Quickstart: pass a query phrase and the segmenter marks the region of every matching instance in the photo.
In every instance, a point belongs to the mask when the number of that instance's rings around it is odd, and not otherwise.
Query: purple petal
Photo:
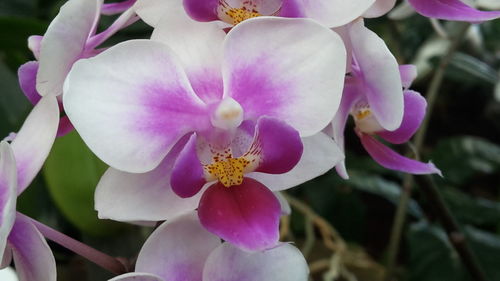
[[[56,136],[59,120],[59,111],[56,96],[47,96],[40,100],[26,119],[20,130],[11,144],[16,160],[18,175],[18,194],[24,191],[40,170],[51,149]]]
[[[34,280],[41,281],[56,281],[56,266],[54,257],[47,243],[41,234],[29,220],[29,219],[21,215],[17,215],[15,223],[10,235],[8,241],[13,251],[13,257],[17,272],[21,281],[30,281]]]
[[[333,138],[342,153],[344,153],[345,147],[344,142],[344,138],[345,128],[350,112],[355,104],[360,98],[359,80],[354,78],[350,78],[345,80],[346,81],[344,90],[340,106],[332,122]],[[346,169],[344,160],[341,160],[339,164],[336,167],[337,172],[342,178],[347,179],[349,178]]]
[[[193,92],[187,77],[175,55],[164,44],[148,40],[131,40],[115,46],[95,57],[77,62],[68,76],[63,100],[65,110],[72,123],[93,152],[110,166],[123,171],[136,173],[150,171],[158,165],[172,147],[181,137],[190,132],[203,130],[210,127],[210,118],[206,104]]]
[[[20,86],[24,94],[33,105],[36,105],[41,98],[40,94],[36,91],[36,76],[38,71],[39,63],[36,61],[30,61],[20,66],[18,70],[18,77]]]
[[[289,189],[319,176],[327,172],[344,159],[344,154],[340,150],[335,142],[328,136],[321,132],[313,136],[302,139],[304,150],[299,162],[293,169],[286,173],[278,175],[267,174],[263,173],[251,173],[248,176],[257,180],[273,191]]]
[[[202,22],[218,20],[217,12],[217,8],[220,0],[183,0],[184,7],[188,15],[192,18],[197,21],[204,21]]]
[[[267,17],[261,17],[243,21],[232,29],[226,37],[223,70],[225,97],[232,97],[242,106],[245,113],[245,119],[257,119],[262,116],[274,117],[283,121],[296,129],[303,137],[312,135],[323,129],[332,119],[340,102],[345,72],[346,53],[343,42],[335,32],[309,19],[291,19]],[[313,49],[315,56],[310,56]]]
[[[157,168],[149,172],[138,174],[124,172],[110,168],[102,177],[98,184],[95,194],[95,208],[98,212],[99,218],[130,222],[135,221],[156,221],[169,220],[178,216],[196,209],[199,203],[201,193],[196,196],[184,199],[175,194],[170,185],[170,176],[174,162],[187,140],[187,136],[178,142]]]
[[[258,120],[253,143],[250,149],[250,154],[253,149],[259,150],[260,163],[255,171],[272,174],[281,174],[289,171],[298,163],[301,158],[303,150],[302,142],[298,132],[293,128],[281,121],[274,118],[263,117]]]
[[[116,14],[121,13],[133,6],[136,1],[137,0],[124,0],[120,2],[110,3],[103,4],[101,10],[101,14],[106,15],[112,15]]]
[[[3,257],[6,251],[6,246],[7,238],[14,224],[16,216],[17,183],[17,176],[16,165],[14,155],[12,150],[7,142],[3,141],[0,144],[0,257]]]
[[[74,130],[74,128],[71,122],[67,116],[62,116],[60,119],[59,125],[57,133],[57,137],[61,137],[66,135]]]
[[[205,230],[200,223],[195,213],[191,213],[170,221],[164,223],[154,231],[145,243],[141,250],[137,259],[135,270],[138,272],[145,272],[157,275],[168,281],[202,281],[202,271],[206,260],[209,255],[216,247],[220,245],[220,239],[214,235]]]
[[[407,64],[405,65],[400,65],[399,68],[403,88],[408,89],[416,78],[417,76],[417,68],[415,65]]]
[[[284,0],[280,11],[279,16],[283,17],[306,18],[311,18],[329,27],[336,27],[344,25],[354,20],[362,15],[376,0],[359,0],[355,1],[333,0],[317,0],[313,1],[307,0]]]
[[[84,50],[87,40],[94,28],[100,12],[101,0],[73,0],[65,3],[61,8],[59,13],[50,24],[41,42],[40,55],[39,59],[40,65],[37,75],[37,83],[36,87],[40,95],[44,96],[48,94],[57,95],[62,94],[64,81],[74,62],[80,58]]]
[[[360,138],[362,143],[364,147],[373,159],[382,166],[389,169],[414,174],[431,174],[436,173],[441,175],[441,171],[437,168],[431,162],[427,163],[424,163],[411,159],[402,156],[378,141],[369,135],[361,133]]]
[[[308,280],[309,270],[306,260],[298,249],[289,244],[282,244],[275,248],[259,252],[249,252],[243,251],[225,242],[215,250],[208,258],[203,272],[203,281],[301,281]]]
[[[384,41],[375,33],[364,26],[362,20],[351,25],[350,34],[354,55],[357,63],[360,69],[360,75],[364,81],[365,87],[365,94],[372,111],[380,125],[387,130],[395,130],[400,126],[403,116],[403,96],[401,78],[398,65],[395,58],[387,47]]]
[[[492,20],[500,17],[500,11],[479,11],[465,4],[459,0],[409,0],[409,2],[416,11],[422,15],[428,17],[449,20],[461,21],[478,22]]]
[[[270,248],[277,245],[279,237],[279,220],[281,212],[280,204],[273,193],[266,187],[253,179],[245,178],[242,184],[237,186],[226,187],[220,183],[214,184],[207,189],[202,196],[198,210],[201,223],[206,229],[240,248],[247,250],[256,251]]]
[[[209,23],[194,21],[186,15],[181,6],[177,9],[168,9],[168,14],[161,19],[153,32],[151,39],[168,45],[180,60],[194,90],[198,96],[208,104],[221,100],[223,89],[221,67],[223,44],[226,34],[219,26],[216,22]]]
[[[146,273],[141,273],[131,272],[133,273],[128,273],[117,276],[116,277],[109,280],[107,281],[167,281],[162,278],[158,276],[152,274]]]
[[[406,142],[410,139],[420,126],[425,116],[426,109],[427,103],[424,97],[423,97],[417,92],[409,90],[404,92],[404,104],[405,110],[403,120],[401,126],[397,130],[393,131],[387,131],[377,132],[378,135],[387,141],[396,144],[401,144]]]
[[[190,138],[178,156],[173,167],[170,182],[173,191],[182,198],[192,197],[200,191],[206,182],[204,175],[203,167],[197,155],[197,138],[196,134],[192,134]]]

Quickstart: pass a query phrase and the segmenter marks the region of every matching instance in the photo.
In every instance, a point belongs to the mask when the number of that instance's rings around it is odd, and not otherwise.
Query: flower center
[[[218,179],[225,187],[229,187],[234,185],[238,185],[242,184],[244,172],[251,162],[247,160],[242,157],[234,158],[230,157],[225,160],[213,162],[212,164],[204,165],[204,169],[206,173],[213,177]]]
[[[243,119],[243,109],[238,102],[231,98],[226,98],[220,102],[215,109],[211,117],[211,121],[212,125],[216,127],[224,130],[228,130],[237,128],[241,123]]]
[[[227,2],[223,0],[219,0],[218,13],[219,18],[223,21],[233,25],[236,25],[240,23],[245,20],[256,17],[261,16],[257,9],[257,5],[252,1],[248,0],[249,1],[243,1],[242,6],[238,8],[231,7]]]
[[[383,130],[383,129],[378,122],[372,112],[369,105],[365,101],[357,104],[351,114],[354,118],[357,128],[361,131],[369,134],[377,132]]]

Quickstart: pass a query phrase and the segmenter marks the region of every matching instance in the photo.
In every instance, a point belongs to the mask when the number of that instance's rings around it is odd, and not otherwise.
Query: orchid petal
[[[350,78],[346,80],[346,81],[344,90],[340,106],[338,111],[332,122],[333,139],[338,146],[340,151],[344,153],[345,149],[344,138],[345,128],[350,112],[355,104],[360,98],[359,80],[354,78]],[[348,179],[349,177],[346,170],[344,158],[336,166],[337,173],[344,179]]]
[[[30,61],[20,66],[18,70],[18,77],[20,86],[24,94],[33,105],[37,104],[41,98],[40,94],[36,91],[36,77],[38,70],[40,64],[36,61]]]
[[[37,35],[33,35],[29,37],[28,38],[28,47],[32,52],[36,60],[39,60],[40,54],[40,50],[41,42],[43,38],[43,36]]]
[[[384,15],[390,11],[395,5],[396,4],[396,0],[376,0],[375,2],[363,15],[364,18],[375,18],[380,17]]]
[[[286,216],[291,215],[292,210],[290,205],[288,201],[286,199],[281,192],[274,192],[274,194],[278,200],[280,204],[281,208],[281,214],[282,216]]]
[[[317,177],[327,172],[344,159],[343,153],[335,142],[330,137],[321,132],[313,136],[302,139],[304,150],[301,158],[297,165],[289,172],[279,175],[273,175],[261,173],[252,173],[247,176],[255,179],[263,184],[273,191],[284,190],[301,184]]]
[[[398,65],[396,60],[383,41],[377,34],[371,31],[363,25],[362,21],[358,21],[351,26],[350,33],[354,54],[362,76],[364,80],[367,99],[373,113],[380,125],[387,130],[395,130],[400,126],[403,115],[403,98],[401,78]]]
[[[376,0],[358,0],[354,1],[334,0],[317,0],[313,1],[307,0],[283,0],[283,4],[280,11],[279,16],[284,17],[288,17],[311,18],[330,28],[344,25],[354,20],[362,15]]]
[[[377,132],[378,135],[387,141],[394,144],[401,144],[407,142],[414,134],[420,126],[425,116],[426,109],[427,103],[424,97],[423,97],[417,92],[409,90],[404,92],[404,106],[405,110],[403,120],[401,126],[397,130],[393,131],[387,131]]]
[[[201,223],[206,229],[227,241],[245,250],[261,250],[273,247],[278,243],[279,235],[279,221],[281,210],[279,202],[273,193],[262,184],[250,178],[244,178],[242,185],[226,187],[220,183],[214,184],[207,189],[202,196],[198,210]]]
[[[57,137],[61,137],[66,135],[74,130],[74,128],[71,122],[67,116],[62,116],[60,119],[57,133]]]
[[[16,216],[17,182],[17,176],[16,165],[14,155],[12,150],[7,142],[3,141],[0,144],[0,257],[3,257],[7,249],[6,248],[7,238],[14,224]]]
[[[17,215],[15,223],[8,240],[13,252],[13,258],[20,281],[56,281],[56,266],[54,257],[47,243],[41,234],[29,220],[29,219],[21,215]]]
[[[122,13],[128,9],[135,4],[136,0],[124,0],[120,2],[119,2],[103,4],[101,8],[101,14],[106,15],[112,15]]]
[[[500,11],[483,11],[477,10],[467,5],[459,0],[409,0],[409,2],[416,11],[422,15],[427,17],[448,20],[478,22],[500,18]]]
[[[137,0],[133,7],[135,11],[144,22],[151,26],[156,27],[160,21],[166,14],[170,15],[169,11],[174,10],[178,10],[178,8],[182,7],[182,0]]]
[[[214,235],[205,230],[200,223],[195,213],[190,213],[171,221],[165,222],[152,233],[142,248],[137,259],[136,268],[136,272],[146,272],[158,275],[168,281],[179,281],[183,280],[196,281],[202,281],[202,273],[203,267],[208,256],[216,247],[220,245],[220,239]]]
[[[252,145],[247,153],[251,153],[256,149],[260,160],[257,169],[254,171],[271,174],[280,174],[288,172],[294,167],[295,167],[301,158],[303,150],[303,145],[298,132],[284,122],[273,118],[265,117],[261,117],[257,122],[253,144]]]
[[[202,188],[206,182],[204,175],[204,170],[202,164],[201,164],[197,154],[197,138],[196,134],[192,134],[188,141],[178,156],[173,167],[170,182],[173,191],[179,196],[183,198],[188,198],[197,194]]]
[[[223,91],[221,70],[222,52],[222,46],[226,33],[215,23],[203,23],[197,22],[189,18],[180,6],[177,10],[170,9],[168,15],[163,17],[153,32],[151,39],[161,42],[169,46],[180,59],[192,86],[197,95],[203,100],[208,103],[212,103],[221,99]]]
[[[399,68],[403,88],[408,89],[411,85],[418,75],[417,68],[415,65],[409,64],[405,64],[407,65],[400,65]]]
[[[0,265],[0,269],[3,269],[9,266],[12,262],[12,249],[7,242],[5,249],[4,247],[4,252],[2,257]]]
[[[74,62],[80,58],[84,50],[88,38],[93,30],[100,13],[100,9],[103,0],[72,0],[63,5],[59,13],[50,24],[41,42],[39,65],[39,70],[37,74],[37,83],[36,87],[40,95],[44,96],[49,94],[56,95],[62,94],[64,81]]]
[[[219,0],[184,0],[183,2],[186,13],[193,19],[197,21],[207,22],[208,21],[213,21],[218,20],[217,9],[219,4]]]
[[[223,67],[224,87],[224,95],[232,97],[243,107],[246,119],[255,119],[264,115],[282,120],[296,129],[304,137],[317,133],[331,121],[339,105],[342,91],[346,59],[345,49],[341,38],[329,29],[309,19],[293,19],[261,17],[243,21],[230,31],[226,39]]]
[[[208,258],[203,273],[203,281],[299,281],[308,280],[309,270],[306,261],[300,251],[292,245],[286,244],[282,244],[275,248],[259,252],[245,252],[227,243],[224,243],[212,252]]]
[[[59,110],[57,101],[55,96],[48,96],[42,98],[34,108],[26,119],[20,130],[11,144],[16,159],[18,178],[18,194],[24,191],[38,173],[46,159],[51,149],[56,136],[59,120]]]
[[[179,139],[188,132],[195,130],[202,130],[211,125],[205,104],[194,93],[184,72],[173,54],[164,44],[148,40],[131,40],[113,47],[93,58],[77,62],[70,73],[66,82],[64,98],[64,107],[69,118],[86,143],[94,153],[110,166],[123,171],[136,173],[149,171],[155,168]]]
[[[386,146],[379,142],[370,135],[361,133],[360,138],[362,143],[364,147],[373,159],[382,166],[388,169],[414,174],[431,174],[436,173],[441,175],[441,171],[437,168],[431,162],[427,163],[420,162],[415,160],[404,157],[394,151]]]
[[[186,136],[174,146],[174,147],[157,168],[149,172],[140,174],[128,173],[110,168],[102,177],[96,188],[95,197],[95,208],[98,212],[99,218],[130,222],[139,221],[154,221],[169,220],[178,216],[196,209],[198,205],[201,194],[190,198],[184,199],[175,194],[170,186],[170,175],[174,162],[187,140]]]
[[[147,273],[141,273],[131,272],[133,273],[128,273],[117,276],[116,277],[109,280],[107,281],[167,281],[162,278],[156,275]]]
[[[128,273],[117,276],[116,277],[109,280],[107,281],[167,281],[162,278],[156,275],[147,273],[141,273],[131,272],[133,273]]]

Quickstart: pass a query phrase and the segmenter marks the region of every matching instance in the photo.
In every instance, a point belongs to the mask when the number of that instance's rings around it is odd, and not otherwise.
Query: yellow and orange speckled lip
[[[245,20],[256,17],[261,16],[261,15],[258,11],[257,5],[252,1],[244,1],[241,7],[231,7],[227,2],[223,0],[219,0],[218,13],[219,18],[224,21],[235,26]]]

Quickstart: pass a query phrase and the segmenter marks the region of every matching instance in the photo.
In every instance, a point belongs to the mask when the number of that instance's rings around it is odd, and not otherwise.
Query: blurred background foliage
[[[444,78],[420,155],[425,160],[431,159],[442,171],[445,178],[434,178],[446,202],[457,219],[480,263],[491,281],[500,279],[500,19],[471,27],[464,41],[453,57]],[[292,216],[284,220],[283,233],[286,240],[293,240],[306,254],[315,280],[331,280],[341,272],[344,280],[378,281],[383,279],[387,264],[387,252],[393,219],[402,189],[403,174],[383,169],[367,156],[353,132],[351,123],[347,128],[347,165],[351,180],[342,180],[332,171],[299,187],[289,190],[288,194],[311,207],[311,211],[320,216],[338,231],[337,246],[341,243],[342,259],[340,263],[321,240],[322,221],[312,228],[311,218],[294,206]],[[106,168],[85,146],[77,134],[74,132],[57,140],[42,172],[19,200],[19,210],[71,236],[112,255],[133,258],[152,229],[107,221],[98,220],[93,207],[93,192],[98,180]],[[42,35],[64,1],[56,0],[0,0],[0,137],[17,130],[32,107],[19,89],[16,73],[18,66],[34,58],[27,47],[27,37],[36,33]],[[472,280],[436,219],[433,207],[415,186],[407,211],[408,219],[404,228],[401,249],[397,257],[396,280],[457,281]],[[440,58],[450,42],[437,35],[428,19],[414,15],[404,20],[395,21],[385,18],[366,20],[367,25],[382,36],[401,64],[413,63],[418,66],[419,76],[412,88],[425,94]],[[110,275],[55,244],[51,245],[58,261],[59,280],[106,280]],[[136,23],[112,38],[107,45],[133,38],[148,38],[151,28],[141,23]],[[446,30],[453,34],[457,23],[443,23]],[[114,18],[105,16],[101,22],[102,27],[109,25]]]

